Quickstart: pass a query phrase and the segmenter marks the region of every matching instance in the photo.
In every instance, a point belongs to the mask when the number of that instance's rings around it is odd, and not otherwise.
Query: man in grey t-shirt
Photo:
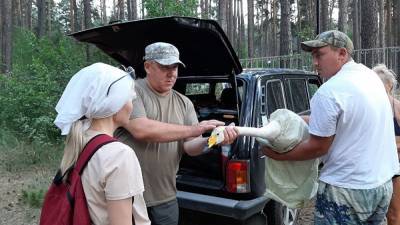
[[[188,98],[172,89],[176,81],[179,65],[186,66],[179,60],[179,52],[177,48],[169,43],[158,42],[149,45],[145,48],[144,67],[147,77],[136,82],[137,97],[133,103],[135,107],[132,113],[130,122],[126,129],[118,134],[120,140],[132,147],[137,155],[142,169],[145,188],[144,196],[148,211],[149,217],[153,224],[177,224],[179,211],[176,199],[176,175],[182,154],[186,153],[193,156],[202,154],[206,146],[207,139],[200,136],[205,132],[209,131],[220,125],[225,125],[222,121],[212,120],[198,122],[193,104]],[[224,133],[225,141],[221,144],[230,144],[235,140],[238,134],[235,128],[228,126]]]

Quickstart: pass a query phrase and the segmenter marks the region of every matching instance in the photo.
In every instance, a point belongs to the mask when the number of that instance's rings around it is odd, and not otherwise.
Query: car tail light
[[[247,160],[231,160],[227,162],[226,173],[226,187],[228,192],[237,193],[246,193],[250,192],[250,179],[249,173],[250,175],[249,161]]]

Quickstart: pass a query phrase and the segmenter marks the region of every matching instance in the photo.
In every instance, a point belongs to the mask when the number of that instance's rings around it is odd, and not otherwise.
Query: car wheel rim
[[[286,207],[288,206],[283,206],[282,211],[283,209],[283,214],[282,212],[283,218],[283,225],[294,225],[297,215],[297,209],[293,209]]]

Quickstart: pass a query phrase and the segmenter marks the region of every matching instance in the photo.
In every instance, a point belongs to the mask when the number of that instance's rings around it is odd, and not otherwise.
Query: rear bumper
[[[182,191],[178,191],[177,196],[179,207],[196,211],[234,218],[240,220],[245,220],[253,215],[262,211],[265,205],[270,199],[264,196],[259,197],[251,200],[236,200],[206,195],[188,192]]]

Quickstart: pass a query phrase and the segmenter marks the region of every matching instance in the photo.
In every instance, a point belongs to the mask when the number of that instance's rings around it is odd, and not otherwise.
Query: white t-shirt
[[[382,82],[374,72],[363,65],[352,61],[345,64],[340,71],[320,87],[311,100],[311,112],[309,124],[309,133],[321,137],[327,137],[335,135],[333,142],[327,154],[322,157],[324,165],[321,171],[320,180],[326,183],[339,187],[355,189],[369,189],[377,187],[389,180],[399,170],[399,166],[393,129],[393,118],[389,101]]]
[[[89,161],[81,176],[84,191],[88,204],[90,217],[94,225],[106,225],[110,224],[107,208],[107,200],[119,200],[134,197],[133,210],[133,215],[136,225],[150,225],[146,207],[143,196],[144,188],[142,174],[139,162],[133,150],[128,146],[120,142],[113,142],[100,147]],[[85,131],[84,140],[88,141],[99,133],[91,130]]]

